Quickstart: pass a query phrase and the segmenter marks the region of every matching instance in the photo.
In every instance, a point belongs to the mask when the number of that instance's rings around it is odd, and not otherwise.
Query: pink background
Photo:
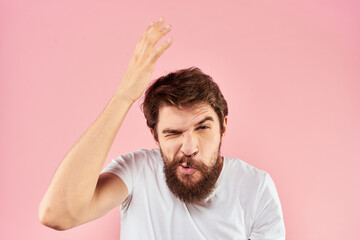
[[[229,103],[229,126],[222,153],[227,156],[240,158],[270,173],[276,184],[282,204],[288,239],[356,239],[360,223],[360,90],[360,5],[358,1],[345,0],[331,1],[227,1],[222,4],[206,1],[138,1],[134,3],[108,0],[48,1],[1,1],[0,6],[0,181],[1,186],[0,223],[0,239],[119,239],[120,226],[118,209],[113,210],[103,218],[65,232],[58,232],[42,226],[38,220],[38,205],[57,167],[68,150],[101,112],[118,86],[138,39],[150,22],[162,16],[174,27],[169,36],[174,37],[174,44],[158,62],[153,78],[181,68],[197,66],[210,75],[218,82]],[[134,104],[120,131],[116,140],[108,156],[107,163],[120,154],[137,149],[155,147],[138,104]]]

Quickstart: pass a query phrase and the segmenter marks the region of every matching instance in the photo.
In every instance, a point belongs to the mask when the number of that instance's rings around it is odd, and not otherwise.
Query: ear
[[[154,130],[150,128],[150,131],[157,146],[159,147],[159,143],[156,139],[154,134]]]
[[[223,131],[221,137],[222,138],[226,135],[227,127],[227,122],[228,118],[229,117],[225,116],[223,122]]]

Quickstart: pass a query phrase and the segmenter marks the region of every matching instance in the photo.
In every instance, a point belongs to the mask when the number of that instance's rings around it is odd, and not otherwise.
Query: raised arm
[[[128,191],[122,180],[109,173],[105,173],[99,176],[110,148],[125,117],[132,104],[142,95],[147,86],[157,60],[173,42],[171,37],[156,48],[156,43],[171,30],[170,24],[164,27],[164,18],[151,24],[142,36],[137,45],[127,70],[118,88],[103,112],[73,146],[58,167],[49,187],[42,200],[39,207],[39,219],[45,225],[58,230],[65,230],[100,217],[113,208],[121,204],[128,195]]]

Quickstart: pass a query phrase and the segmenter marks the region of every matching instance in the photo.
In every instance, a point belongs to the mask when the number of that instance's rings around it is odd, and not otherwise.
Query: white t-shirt
[[[151,150],[140,150],[123,155],[113,160],[103,171],[114,173],[122,179],[128,188],[129,196],[120,207],[121,217],[121,240],[169,239],[185,239],[208,240],[212,239],[263,240],[285,240],[285,230],[281,206],[274,183],[269,174],[250,165],[238,159],[224,157],[224,163],[214,191],[202,204],[186,204],[173,195],[166,184],[163,168],[163,161],[158,148]]]

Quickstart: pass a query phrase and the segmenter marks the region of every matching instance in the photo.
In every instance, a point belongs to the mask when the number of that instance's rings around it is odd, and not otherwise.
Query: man
[[[123,155],[113,160],[102,172],[101,170],[112,143],[130,107],[144,92],[157,60],[172,43],[171,37],[157,48],[155,44],[171,30],[170,24],[163,28],[164,18],[150,25],[138,43],[122,82],[104,111],[67,154],[57,170],[51,183],[40,205],[39,214],[41,222],[47,226],[59,230],[69,229],[102,216],[114,207],[121,205],[121,239],[285,239],[285,233],[280,202],[272,179],[266,172],[259,170],[240,160],[220,156],[220,146],[227,129],[227,104],[217,85],[210,77],[196,68],[184,69],[159,78],[146,90],[143,110],[150,130],[159,149],[137,151]]]

